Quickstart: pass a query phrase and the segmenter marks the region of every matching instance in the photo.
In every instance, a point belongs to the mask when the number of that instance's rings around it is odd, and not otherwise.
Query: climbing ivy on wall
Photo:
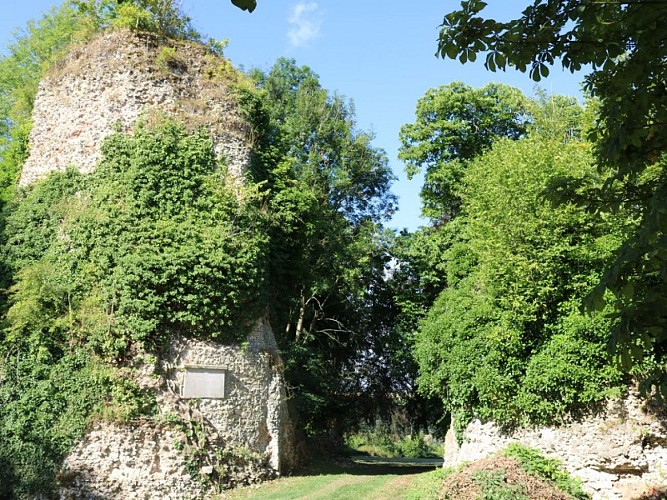
[[[262,215],[253,206],[249,187],[242,205],[223,180],[224,168],[216,162],[210,139],[202,133],[188,134],[181,125],[168,121],[156,127],[139,126],[133,135],[113,134],[102,147],[103,159],[93,174],[85,177],[73,171],[52,175],[47,181],[29,191],[9,219],[7,252],[17,278],[8,315],[14,337],[26,339],[37,332],[51,331],[64,324],[70,337],[73,329],[104,356],[121,356],[135,342],[158,348],[168,335],[178,332],[192,336],[238,339],[248,333],[238,326],[247,325],[260,314],[264,279],[266,237],[261,229]],[[43,279],[45,273],[54,284],[51,298],[39,300],[39,312],[45,323],[34,325],[35,311],[24,303],[23,297],[34,299],[34,281]]]
[[[4,254],[14,278],[5,328],[0,339],[0,441],[0,482],[4,496],[34,494],[52,487],[58,464],[85,428],[93,413],[125,419],[154,411],[150,396],[139,389],[121,369],[145,351],[157,353],[171,334],[226,340],[242,339],[265,307],[264,296],[267,240],[264,215],[255,207],[253,189],[224,184],[225,168],[214,157],[211,139],[203,133],[189,133],[177,123],[166,121],[154,127],[139,126],[132,135],[116,133],[105,141],[102,159],[95,172],[85,177],[74,170],[54,174],[20,195],[6,223]],[[243,191],[243,204],[237,200],[237,191]]]

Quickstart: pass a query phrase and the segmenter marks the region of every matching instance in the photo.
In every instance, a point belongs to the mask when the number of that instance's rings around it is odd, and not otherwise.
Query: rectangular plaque
[[[226,370],[224,368],[206,367],[201,367],[186,367],[184,373],[182,391],[182,398],[189,398],[223,399],[225,396],[225,374]]]

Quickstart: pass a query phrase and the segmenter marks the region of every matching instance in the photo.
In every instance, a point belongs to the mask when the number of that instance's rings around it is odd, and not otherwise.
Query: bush
[[[159,71],[165,73],[171,70],[180,69],[184,68],[185,64],[185,60],[181,56],[174,47],[168,47],[162,47],[155,61],[155,63]]]
[[[531,358],[527,365],[520,393],[517,398],[517,405],[532,422],[547,424],[563,419],[567,414],[575,413],[592,404],[600,402],[615,392],[613,388],[621,385],[624,377],[618,368],[608,362],[605,337],[610,329],[609,317],[601,315],[585,316],[576,309],[560,321],[554,334]]]
[[[121,28],[148,31],[157,31],[157,27],[154,22],[153,17],[149,11],[131,3],[121,3],[117,10],[117,16],[113,22],[113,27]]]
[[[433,450],[426,442],[423,432],[409,436],[405,436],[398,444],[398,448],[400,456],[411,458],[426,458],[433,455]]]
[[[13,353],[3,348],[2,356],[5,361],[0,374],[0,467],[0,498],[25,498],[42,495],[49,496],[54,488],[56,475],[61,461],[85,430],[91,415],[101,410],[114,385],[113,372],[105,367],[85,348],[77,348],[59,357],[42,358],[43,352],[29,353]]]
[[[130,2],[122,2],[116,7],[115,16],[111,22],[114,27],[153,32],[162,35],[173,38],[200,41],[201,35],[192,27],[190,18],[183,13],[174,0],[134,0]]]
[[[563,469],[562,465],[558,460],[544,457],[536,450],[521,445],[517,443],[511,443],[503,453],[507,456],[517,459],[521,467],[528,473],[541,479],[549,481],[553,483],[561,490],[572,496],[573,498],[585,500],[590,498],[589,495],[582,490],[579,480],[573,478]]]
[[[434,441],[429,442],[423,431],[415,434],[401,436],[390,432],[384,424],[377,422],[374,426],[370,426],[358,432],[349,434],[345,437],[345,445],[353,452],[388,458],[400,457],[419,458],[443,457],[443,447]]]
[[[232,192],[221,183],[210,139],[202,134],[188,135],[182,127],[168,122],[151,129],[139,127],[134,136],[113,135],[102,146],[104,158],[94,173],[85,178],[74,172],[56,174],[32,189],[8,221],[10,260],[18,276],[10,312],[12,338],[82,338],[104,356],[123,356],[134,342],[156,350],[173,333],[202,337],[242,339],[262,310],[267,238],[261,226],[261,216],[252,207],[250,192],[246,203],[241,207]],[[34,218],[32,214],[44,212],[44,218]]]

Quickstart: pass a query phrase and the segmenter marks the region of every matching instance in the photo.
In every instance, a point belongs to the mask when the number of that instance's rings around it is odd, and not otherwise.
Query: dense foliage
[[[105,140],[103,158],[94,173],[85,177],[73,170],[51,176],[22,195],[7,221],[5,253],[15,277],[5,331],[0,344],[3,359],[0,439],[3,444],[3,471],[25,479],[3,480],[2,484],[16,484],[15,495],[24,487],[34,492],[36,476],[53,477],[53,468],[83,430],[93,412],[127,419],[152,409],[131,378],[104,366],[121,366],[138,362],[143,352],[158,354],[167,339],[174,334],[241,341],[265,306],[266,260],[268,241],[262,216],[253,207],[251,191],[245,194],[248,202],[240,206],[232,189],[222,182],[224,172],[215,159],[210,139],[202,134],[187,134],[183,128],[168,122],[154,128],[138,127],[132,137],[118,133]],[[30,453],[43,458],[31,462]]]
[[[389,247],[391,238],[380,225],[393,212],[395,200],[389,189],[393,177],[383,151],[372,146],[372,135],[356,129],[353,106],[343,98],[322,88],[316,75],[310,68],[297,66],[293,60],[280,59],[268,73],[255,72],[251,74],[265,100],[265,120],[258,161],[264,165],[257,180],[264,181],[270,193],[269,208],[273,222],[271,230],[271,319],[284,352],[288,380],[293,386],[294,398],[307,428],[314,432],[329,431],[340,437],[343,420],[355,421],[361,415],[373,418],[380,400],[387,403],[392,392],[406,393],[406,377],[400,367],[406,353],[395,334],[392,295],[384,276],[390,260]]]
[[[0,231],[4,223],[4,205],[13,199],[20,169],[28,154],[28,138],[30,133],[32,109],[39,82],[43,75],[66,54],[71,47],[89,40],[97,33],[104,29],[119,27],[152,31],[163,36],[201,40],[201,35],[193,29],[188,18],[184,16],[172,0],[137,0],[122,2],[111,0],[65,0],[59,7],[55,7],[38,21],[30,21],[26,28],[16,32],[14,42],[8,47],[7,54],[0,57]],[[9,272],[2,260],[0,264],[0,312],[5,308],[4,292],[10,284]],[[224,43],[209,39],[207,45],[219,54]]]
[[[591,144],[581,138],[585,115],[576,103],[557,97],[558,106],[544,99],[530,102],[523,137],[497,137],[492,146],[466,162],[455,192],[461,201],[457,218],[441,227],[419,233],[414,237],[440,243],[439,261],[407,259],[426,285],[432,284],[432,274],[440,274],[440,294],[422,322],[416,338],[416,354],[420,367],[421,389],[439,397],[459,428],[475,415],[509,425],[531,422],[547,423],[600,401],[624,380],[606,356],[606,340],[613,324],[605,313],[582,314],[580,306],[599,280],[603,269],[633,227],[633,218],[623,213],[601,217],[571,203],[554,206],[546,196],[555,181],[565,175],[578,179],[587,189],[603,184],[606,177],[595,170]]]
[[[197,336],[243,336],[243,329],[235,330],[258,313],[257,305],[263,289],[265,237],[257,228],[260,218],[250,212],[251,203],[240,207],[230,188],[225,188],[213,154],[211,140],[202,135],[188,135],[177,125],[168,123],[157,128],[138,127],[133,137],[117,134],[108,138],[103,147],[104,159],[92,175],[82,178],[72,172],[36,188],[20,204],[7,223],[9,260],[16,268],[18,278],[14,290],[15,302],[9,312],[13,332],[36,316],[30,309],[23,311],[20,300],[39,268],[54,269],[53,274],[61,274],[68,308],[53,305],[88,330],[83,335],[89,340],[104,336],[103,352],[118,356],[133,340],[159,345],[165,336],[181,332]],[[40,201],[39,211],[48,214],[48,219],[38,217],[34,199]],[[27,332],[17,332],[16,337],[28,338]]]
[[[415,123],[403,125],[400,134],[402,145],[399,157],[406,162],[408,174],[412,175],[425,168],[425,179],[421,194],[424,215],[435,224],[441,224],[454,218],[460,209],[460,198],[456,192],[466,168],[466,162],[485,151],[500,137],[519,138],[525,133],[527,117],[527,101],[518,89],[499,84],[490,84],[478,90],[459,82],[429,90],[417,102]]]
[[[139,395],[136,390],[116,377],[85,348],[80,346],[67,347],[62,354],[51,357],[46,353],[24,353],[8,349],[5,342],[2,349],[4,361],[0,369],[0,497],[5,498],[31,498],[39,494],[49,497],[52,493],[61,461],[76,442],[89,424],[90,414],[102,412],[106,401],[115,393],[118,399],[131,394],[135,400]],[[45,361],[44,355],[51,358]]]
[[[564,68],[575,72],[590,64],[592,68],[585,80],[585,88],[600,101],[598,124],[591,131],[598,168],[614,172],[604,183],[582,197],[577,180],[564,173],[560,186],[562,199],[580,201],[591,209],[607,213],[622,209],[634,212],[640,223],[619,249],[590,298],[590,304],[599,309],[604,307],[604,297],[613,301],[619,319],[609,340],[610,346],[620,357],[626,369],[643,360],[647,351],[660,362],[653,376],[646,379],[645,390],[655,383],[667,392],[667,371],[664,366],[667,349],[667,293],[665,275],[667,255],[664,214],[667,209],[665,182],[667,143],[664,125],[667,121],[667,47],[663,20],[667,14],[667,1],[591,2],[584,0],[535,0],[518,18],[503,22],[481,17],[486,3],[480,0],[461,1],[461,9],[445,15],[437,54],[443,57],[457,58],[462,62],[475,59],[477,53],[486,53],[486,67],[493,71],[511,66],[529,72],[536,81],[548,75],[550,65],[560,59]]]

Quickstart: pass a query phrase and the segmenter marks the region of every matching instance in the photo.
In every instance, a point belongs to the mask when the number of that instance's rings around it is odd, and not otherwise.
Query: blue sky
[[[399,229],[405,227],[413,230],[421,224],[419,194],[422,178],[406,179],[403,164],[396,158],[399,146],[398,134],[401,125],[413,121],[416,102],[428,89],[459,80],[477,88],[493,81],[516,86],[531,96],[535,83],[525,74],[513,71],[488,73],[480,62],[463,65],[455,61],[438,59],[434,56],[439,25],[444,15],[459,6],[459,0],[384,1],[376,0],[258,0],[258,8],[251,14],[239,10],[228,0],[182,0],[181,5],[199,31],[214,38],[231,40],[226,54],[236,66],[268,70],[278,57],[292,57],[301,65],[308,65],[318,74],[324,87],[352,99],[356,109],[358,128],[375,132],[375,146],[383,148],[397,177],[393,190],[399,197],[399,211],[389,225]],[[13,31],[61,2],[55,0],[30,0],[3,6],[0,22],[0,42],[4,48],[11,40]],[[550,93],[580,96],[580,85],[583,75],[573,75],[557,66],[541,85]],[[529,2],[525,0],[489,0],[488,14],[498,18],[516,16]]]

